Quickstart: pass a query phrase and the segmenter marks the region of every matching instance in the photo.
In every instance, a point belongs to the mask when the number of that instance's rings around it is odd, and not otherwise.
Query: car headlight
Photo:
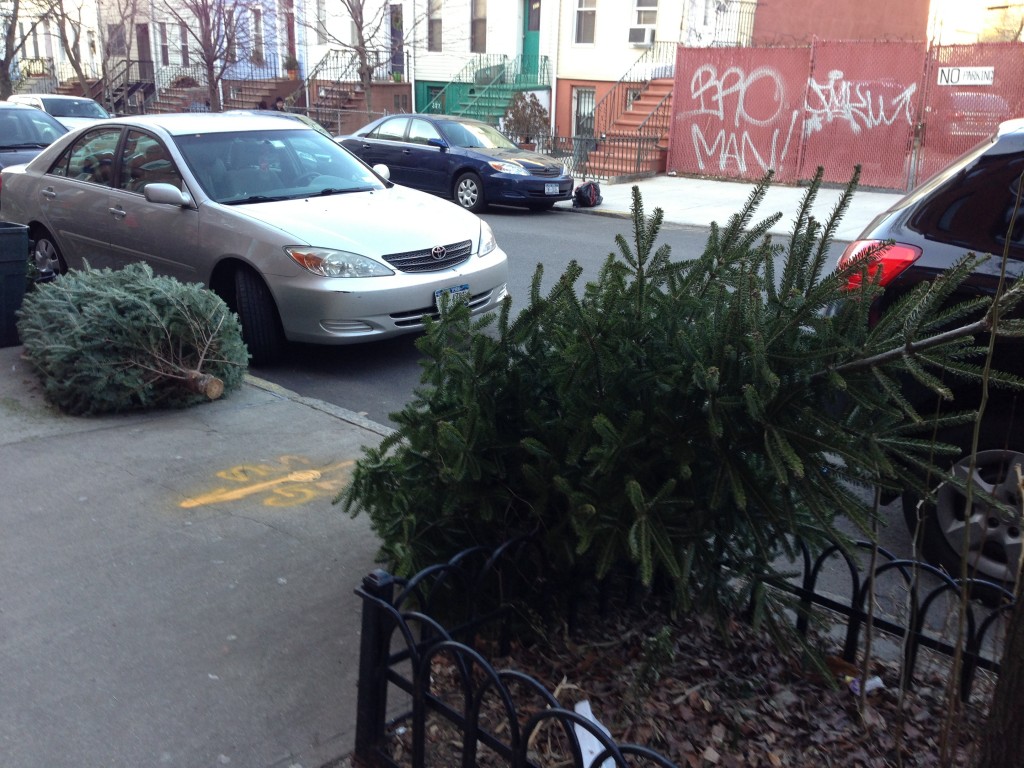
[[[481,228],[480,233],[479,248],[478,252],[481,257],[486,255],[497,248],[497,244],[492,230],[488,224],[481,220]]]
[[[494,161],[489,163],[490,167],[499,172],[515,175],[530,175],[529,171],[520,165],[516,163],[505,161]]]
[[[395,274],[393,271],[376,261],[354,253],[331,249],[300,246],[288,246],[283,250],[299,265],[316,275],[331,278],[353,278],[387,276]]]

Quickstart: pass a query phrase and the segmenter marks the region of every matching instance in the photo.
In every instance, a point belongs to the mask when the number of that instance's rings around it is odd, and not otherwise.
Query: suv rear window
[[[1008,154],[981,154],[944,183],[916,213],[907,225],[928,239],[959,246],[977,253],[1002,254],[1014,208],[1016,191],[1024,173],[1024,153]],[[1018,217],[1011,237],[1010,256],[1017,259],[1024,259],[1024,211]]]

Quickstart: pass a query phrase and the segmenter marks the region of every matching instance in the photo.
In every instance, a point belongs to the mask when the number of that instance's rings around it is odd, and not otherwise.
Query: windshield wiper
[[[295,199],[287,196],[252,195],[245,198],[223,201],[222,204],[231,205],[276,201]]]
[[[369,191],[371,188],[367,187],[361,188],[332,188],[328,187],[320,191],[316,196],[325,196],[337,194],[342,194],[365,191]]]
[[[39,142],[30,142],[26,143],[8,144],[0,146],[0,149],[12,150],[23,149],[45,148],[48,144]]]

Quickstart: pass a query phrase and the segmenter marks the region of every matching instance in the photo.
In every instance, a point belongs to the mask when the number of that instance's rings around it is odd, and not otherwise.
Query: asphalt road
[[[252,368],[254,374],[305,396],[320,399],[356,412],[382,424],[392,425],[390,415],[409,402],[420,377],[419,354],[415,347],[415,335],[387,341],[337,347],[292,344],[283,362],[271,367]],[[614,237],[619,234],[630,240],[631,223],[628,219],[560,211],[534,212],[510,208],[493,208],[483,215],[493,229],[499,244],[508,253],[510,272],[509,288],[513,298],[513,311],[524,309],[537,264],[544,266],[543,289],[552,286],[572,259],[576,259],[584,269],[580,282],[596,278],[607,255],[617,248]],[[674,258],[681,259],[702,252],[707,236],[707,229],[664,224],[658,243],[670,244]]]

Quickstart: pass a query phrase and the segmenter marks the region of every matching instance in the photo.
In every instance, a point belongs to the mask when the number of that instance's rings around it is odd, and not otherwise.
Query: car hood
[[[4,168],[12,166],[27,163],[37,156],[43,150],[41,148],[9,150],[0,146],[0,168]]]
[[[63,125],[70,131],[80,127],[93,124],[105,118],[70,117],[70,116],[60,116],[54,118]]]
[[[490,159],[513,161],[530,170],[536,170],[546,168],[558,169],[560,173],[563,166],[561,161],[553,160],[549,157],[535,152],[514,148],[483,148],[476,147],[464,150]]]
[[[342,249],[370,256],[376,256],[472,240],[476,250],[480,233],[480,218],[447,201],[415,190],[395,186],[389,189],[234,206],[234,210],[283,232],[296,244]]]

